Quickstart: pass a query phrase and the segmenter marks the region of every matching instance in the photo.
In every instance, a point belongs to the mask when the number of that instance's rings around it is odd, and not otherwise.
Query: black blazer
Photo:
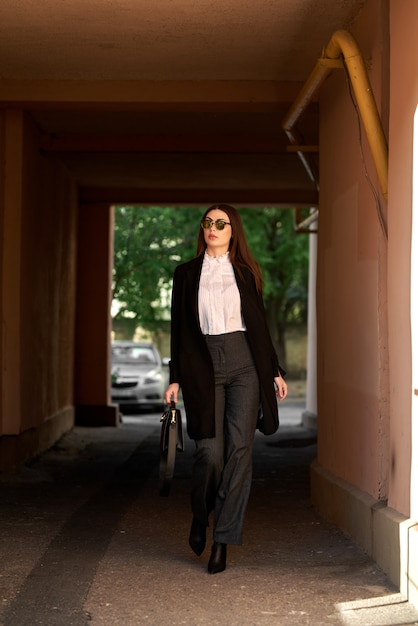
[[[178,266],[174,273],[171,316],[171,344],[170,383],[178,382],[182,390],[187,420],[187,431],[192,440],[215,437],[214,396],[215,382],[212,362],[205,339],[200,327],[198,312],[198,290],[204,254]],[[266,435],[275,433],[279,424],[278,409],[273,380],[279,373],[286,374],[279,366],[278,359],[268,330],[262,296],[257,293],[254,278],[249,270],[243,270],[243,280],[234,269],[237,284],[241,297],[241,307],[249,341],[260,382],[260,411],[257,420],[257,428]]]

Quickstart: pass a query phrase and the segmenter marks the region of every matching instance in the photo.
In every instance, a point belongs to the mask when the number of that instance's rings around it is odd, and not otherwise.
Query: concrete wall
[[[76,187],[67,171],[59,161],[45,157],[40,153],[38,132],[31,120],[18,110],[0,112],[1,126],[0,140],[2,191],[0,202],[1,244],[1,306],[3,329],[0,342],[1,370],[0,469],[21,463],[49,446],[74,423],[73,398],[76,252],[77,236]]]
[[[418,507],[416,484],[411,484],[411,466],[417,444],[413,437],[413,408],[417,403],[412,376],[413,353],[411,335],[416,323],[411,317],[411,295],[418,289],[411,272],[411,241],[414,185],[413,178],[413,140],[417,143],[418,63],[418,6],[415,0],[384,2],[369,0],[352,30],[364,55],[385,130],[389,139],[389,190],[387,206],[379,192],[379,204],[389,227],[387,242],[379,223],[376,203],[366,182],[359,147],[357,123],[343,73],[334,73],[321,93],[321,190],[318,279],[318,457],[312,468],[312,500],[322,513],[354,537],[387,573],[409,600],[418,606],[417,547],[417,523],[411,515]],[[373,185],[379,188],[368,148],[364,141],[364,161]]]
[[[389,504],[406,515],[410,515],[410,491],[409,486],[411,467],[411,403],[413,394],[412,383],[411,322],[410,296],[411,282],[411,240],[412,224],[413,160],[418,158],[417,154],[413,155],[414,122],[418,103],[418,45],[417,40],[418,6],[414,0],[404,0],[399,3],[391,2],[391,81],[390,126],[389,225],[390,231],[388,277],[389,315],[390,393],[391,403],[390,487]]]
[[[412,223],[416,234],[416,223],[418,216],[417,162],[418,156],[418,40],[417,36],[418,14],[418,4],[413,0],[404,0],[400,3],[393,0],[391,4],[391,84],[390,117],[389,224],[390,232],[388,264],[389,343],[390,385],[390,479],[388,501],[389,506],[410,518],[406,523],[408,531],[402,534],[401,584],[410,600],[418,607],[418,494],[417,471],[418,435],[417,431],[418,399],[417,352],[413,353],[412,334],[416,336],[418,320],[413,315],[410,301],[418,295],[418,275],[411,273],[411,256],[416,254],[417,240],[412,241]],[[415,351],[418,346],[415,340]],[[413,169],[415,165],[415,181]]]
[[[347,481],[378,500],[387,497],[388,380],[386,322],[386,269],[387,243],[379,221],[375,200],[367,182],[361,157],[357,116],[351,100],[344,70],[337,70],[329,78],[320,93],[321,124],[320,129],[320,172],[321,182],[318,245],[317,321],[318,325],[318,463],[335,476]],[[386,74],[389,70],[388,65],[382,66],[382,50],[389,47],[386,24],[388,17],[377,0],[373,0],[367,5],[353,31],[368,66],[370,77],[379,108],[381,101],[388,98]],[[383,213],[385,208],[363,128],[363,145],[365,165],[379,195]]]
[[[77,304],[75,350],[75,399],[77,424],[92,425],[118,425],[118,407],[110,404],[110,380],[111,288],[113,261],[113,244],[114,216],[113,207],[106,205],[83,205],[79,207],[78,226],[77,283]]]

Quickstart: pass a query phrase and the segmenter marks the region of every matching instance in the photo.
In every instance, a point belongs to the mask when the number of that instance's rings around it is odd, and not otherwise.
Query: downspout
[[[356,41],[348,31],[339,30],[334,33],[311,74],[282,122],[282,126],[292,145],[297,147],[296,151],[311,179],[318,185],[317,179],[305,153],[304,147],[300,145],[299,137],[295,125],[327,77],[334,69],[344,67],[341,58],[342,54],[349,75],[376,169],[383,197],[387,200],[388,192],[388,148],[376,103],[363,58]]]

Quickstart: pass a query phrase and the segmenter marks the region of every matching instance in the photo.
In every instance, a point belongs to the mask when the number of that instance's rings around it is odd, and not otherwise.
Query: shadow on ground
[[[272,438],[257,434],[255,441],[253,486],[245,523],[244,546],[229,546],[227,570],[212,577],[206,571],[211,541],[200,559],[191,552],[187,542],[190,521],[189,498],[193,445],[188,439],[185,452],[177,456],[175,480],[169,498],[160,498],[158,489],[159,439],[159,414],[125,417],[120,428],[74,428],[51,450],[15,474],[0,476],[0,586],[1,590],[0,623],[4,626],[83,626],[88,624],[109,626],[158,625],[257,625],[304,626],[375,624],[384,625],[416,624],[417,616],[375,564],[351,540],[321,518],[310,504],[309,470],[316,453],[316,435],[295,423],[293,408],[289,402],[289,421],[283,408],[283,427]]]

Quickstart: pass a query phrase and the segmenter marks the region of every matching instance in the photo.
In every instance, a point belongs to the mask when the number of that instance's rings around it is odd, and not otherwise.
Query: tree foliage
[[[170,313],[172,275],[177,264],[193,258],[195,254],[199,223],[203,210],[198,208],[186,207],[177,208],[124,206],[115,208],[113,299],[118,302],[119,309],[115,317],[135,319],[144,329],[154,332],[166,325]],[[281,359],[285,363],[284,341],[286,326],[291,323],[307,321],[308,236],[295,234],[293,227],[293,212],[288,209],[269,208],[259,209],[240,209],[240,213],[249,244],[262,269],[264,281],[264,297],[270,330]]]
[[[244,209],[240,211],[249,245],[261,268],[264,281],[264,300],[271,336],[282,363],[286,363],[285,339],[286,327],[295,323],[306,323],[307,317],[309,254],[309,243],[308,236],[295,233],[293,225],[293,211],[288,209],[272,208],[262,209]]]
[[[113,300],[118,302],[119,309],[115,317],[119,319],[125,317],[134,318],[147,330],[153,330],[169,315],[171,281],[175,266],[181,262],[194,256],[199,219],[199,213],[196,209],[188,208],[179,209],[155,207],[142,208],[129,206],[115,208],[113,291]]]

